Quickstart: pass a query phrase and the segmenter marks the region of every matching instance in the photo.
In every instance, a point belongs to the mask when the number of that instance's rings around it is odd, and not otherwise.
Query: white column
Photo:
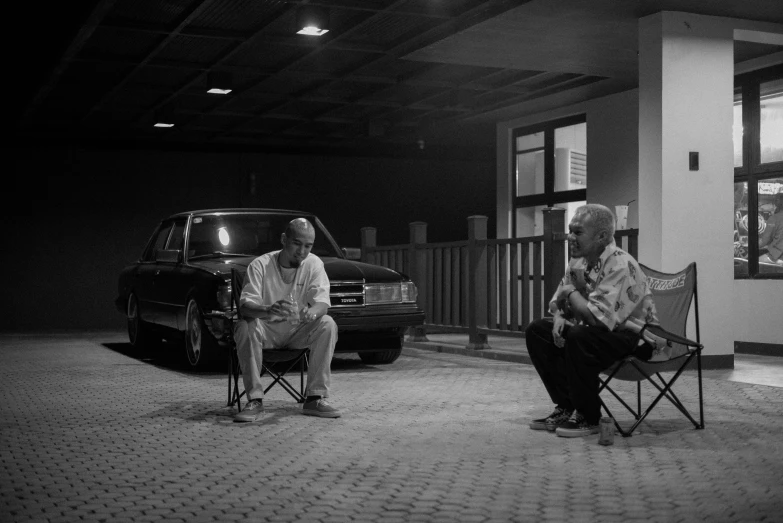
[[[676,12],[663,12],[641,19],[639,25],[639,216],[640,231],[639,258],[641,262],[664,271],[677,271],[694,260],[698,265],[701,332],[706,355],[734,354],[731,314],[733,271],[732,259],[733,163],[732,129],[733,79],[733,30],[722,19]],[[689,171],[689,152],[699,154],[699,171]]]

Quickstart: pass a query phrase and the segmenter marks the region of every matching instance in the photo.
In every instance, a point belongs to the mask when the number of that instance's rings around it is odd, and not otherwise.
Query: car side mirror
[[[156,251],[155,262],[162,262],[177,263],[181,262],[182,258],[182,250],[162,250],[164,249]]]
[[[361,260],[362,253],[360,248],[352,248],[342,247],[342,251],[345,257],[350,260]]]

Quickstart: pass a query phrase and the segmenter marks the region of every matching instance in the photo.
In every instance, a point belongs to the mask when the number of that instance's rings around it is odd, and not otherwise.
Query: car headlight
[[[396,303],[411,302],[415,302],[417,297],[417,290],[415,285],[411,282],[399,282],[401,283],[379,284],[367,284],[365,287],[365,305]]]
[[[401,296],[401,289],[399,283],[392,284],[369,284],[365,286],[365,304],[370,305],[374,304],[393,303],[398,303],[402,301]]]

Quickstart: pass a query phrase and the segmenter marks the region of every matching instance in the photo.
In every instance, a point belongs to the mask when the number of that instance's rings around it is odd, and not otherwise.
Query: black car
[[[322,259],[330,282],[330,314],[338,325],[339,339],[335,352],[356,352],[365,363],[392,363],[401,354],[403,336],[406,328],[424,323],[424,312],[416,305],[417,290],[410,278],[387,268],[347,259],[348,250],[340,248],[317,217],[309,213],[289,210],[236,208],[203,210],[179,213],[162,220],[149,240],[139,260],[125,267],[120,274],[116,307],[127,316],[129,340],[134,347],[153,346],[162,339],[182,345],[188,362],[194,366],[201,366],[222,355],[222,350],[217,341],[226,326],[212,313],[231,309],[231,270],[236,269],[243,274],[252,260],[260,255],[281,248],[281,235],[290,220],[300,217],[308,219],[316,229],[316,240],[311,252]]]

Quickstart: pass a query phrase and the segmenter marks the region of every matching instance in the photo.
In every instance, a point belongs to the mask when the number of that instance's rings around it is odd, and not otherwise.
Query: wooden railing
[[[554,292],[565,270],[567,247],[563,208],[544,209],[544,235],[510,239],[488,239],[486,232],[487,217],[481,216],[468,217],[468,240],[452,242],[430,243],[426,241],[426,222],[410,223],[410,244],[380,246],[376,244],[376,229],[367,227],[362,229],[362,260],[384,266],[409,275],[416,284],[419,292],[418,300],[426,315],[425,325],[411,332],[413,339],[426,340],[426,329],[453,332],[466,332],[469,337],[468,348],[487,349],[487,334],[522,336],[527,325],[545,314],[548,301]],[[637,253],[638,229],[616,231],[616,243],[635,257]]]

